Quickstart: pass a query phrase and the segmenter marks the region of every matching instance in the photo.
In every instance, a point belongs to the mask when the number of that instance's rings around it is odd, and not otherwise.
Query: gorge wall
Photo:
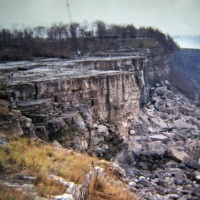
[[[16,63],[4,64],[1,65],[1,88],[0,95],[1,101],[0,105],[1,109],[1,124],[0,129],[2,133],[35,136],[49,140],[57,139],[69,147],[74,147],[78,149],[87,149],[97,147],[107,140],[108,143],[112,142],[120,144],[120,141],[116,142],[116,134],[120,138],[127,139],[129,125],[131,120],[139,111],[139,99],[141,98],[140,91],[145,87],[144,74],[143,72],[147,62],[146,56],[128,56],[130,57],[97,58],[71,61],[53,60],[55,61],[46,60],[35,62]],[[104,145],[104,150],[109,148]]]
[[[200,80],[199,76],[200,70],[200,50],[196,49],[181,49],[180,51],[175,54],[174,53],[171,69],[171,73],[170,77],[171,81],[176,88],[181,92],[191,99],[199,103],[200,99]]]

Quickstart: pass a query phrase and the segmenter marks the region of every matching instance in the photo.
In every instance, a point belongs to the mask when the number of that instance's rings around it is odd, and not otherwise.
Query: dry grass
[[[27,169],[40,180],[48,174],[53,174],[61,176],[69,181],[72,181],[76,183],[83,183],[85,174],[89,172],[92,162],[98,165],[101,165],[100,161],[94,157],[89,157],[89,156],[68,151],[65,149],[57,149],[51,145],[46,145],[35,142],[29,139],[20,139],[18,138],[11,141],[9,145],[5,148],[0,147],[0,167],[2,170],[6,168],[7,170],[11,169],[17,171],[23,169]]]
[[[92,180],[89,186],[88,191],[88,200],[131,200],[135,199],[135,197],[134,195],[129,193],[125,188],[126,187],[120,184],[118,186],[114,184],[112,184],[103,177],[99,177],[97,178]]]
[[[47,197],[49,195],[56,195],[63,194],[65,192],[66,188],[66,187],[59,183],[52,180],[53,179],[46,178],[42,180],[43,181],[38,184],[38,195],[43,197]]]
[[[33,197],[32,197],[26,193],[21,191],[18,191],[14,189],[9,190],[1,186],[0,187],[0,199],[3,200],[33,200]]]
[[[68,181],[74,182],[78,184],[82,184],[84,182],[85,176],[90,170],[92,165],[103,167],[110,178],[108,180],[119,181],[118,177],[113,175],[109,170],[110,166],[110,162],[101,162],[98,158],[78,153],[64,149],[59,149],[49,144],[44,144],[44,142],[35,141],[30,139],[20,138],[14,138],[10,139],[11,141],[7,147],[0,147],[0,172],[7,173],[21,173],[25,172],[31,175],[36,177],[36,183],[38,190],[38,194],[41,196],[55,195],[64,193],[66,188],[59,184],[47,178],[47,175],[52,174],[62,177]],[[108,183],[103,179],[94,180],[91,183],[88,189],[89,193],[89,200],[98,200],[102,199],[113,200],[115,199],[122,200],[134,199],[128,195],[128,193],[123,190],[124,187],[117,187]]]

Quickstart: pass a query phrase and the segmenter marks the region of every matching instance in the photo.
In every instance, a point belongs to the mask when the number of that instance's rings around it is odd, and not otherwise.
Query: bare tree
[[[106,35],[106,24],[104,22],[100,21],[96,21],[95,23],[96,27],[96,35],[100,37],[102,37]]]
[[[34,36],[40,38],[45,38],[47,34],[47,31],[45,27],[43,26],[38,26],[34,28]]]

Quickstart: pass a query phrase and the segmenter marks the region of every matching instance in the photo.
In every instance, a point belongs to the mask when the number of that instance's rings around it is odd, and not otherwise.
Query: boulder
[[[162,96],[168,93],[168,89],[165,87],[157,87],[155,90],[155,91],[158,95]]]
[[[156,141],[154,142],[148,143],[149,153],[150,155],[155,156],[163,156],[166,150],[166,146],[160,141]]]
[[[137,133],[133,130],[132,130],[128,133],[131,135],[135,135]]]
[[[174,120],[175,127],[178,129],[192,129],[193,127],[193,126],[187,123],[180,119],[179,119],[175,121]]]
[[[119,165],[115,163],[111,163],[110,169],[115,172],[119,175],[123,177],[126,177],[126,173],[124,169],[119,166]]]
[[[194,169],[200,170],[200,164],[196,161],[189,157],[184,157],[183,159],[183,163],[184,163],[189,167],[193,168]]]
[[[148,130],[150,133],[157,133],[158,131],[158,130],[150,126],[149,125]]]
[[[158,99],[155,103],[154,105],[157,110],[161,110],[162,108],[162,111],[165,107],[165,104],[163,100],[162,99]]]
[[[55,147],[61,149],[63,148],[61,144],[57,141],[56,140],[51,144]]]
[[[169,149],[169,151],[172,157],[176,160],[183,162],[185,157],[189,157],[188,154],[184,153],[186,152],[180,151],[172,147]]]
[[[197,176],[195,177],[197,181],[200,181],[200,174],[197,174],[199,175],[195,175]]]
[[[48,122],[48,126],[49,130],[50,131],[54,133],[60,130],[66,126],[66,124],[64,120],[60,118],[55,119],[51,120]]]
[[[109,132],[108,133],[108,128],[106,126],[102,125],[98,125],[97,127],[97,131],[96,131],[98,135],[101,135],[108,136]]]
[[[89,142],[91,148],[92,147],[93,147],[98,145],[104,142],[104,138],[102,137],[98,137],[94,134],[95,135],[90,138],[90,144]],[[93,134],[93,131],[92,132]]]
[[[148,125],[149,125],[149,121],[148,116],[143,113],[144,114],[139,115],[140,119],[145,123]]]
[[[180,196],[176,194],[169,194],[167,195],[169,199],[171,199],[175,200],[180,198]]]
[[[175,133],[173,132],[162,132],[162,134],[171,139],[175,137]]]
[[[162,111],[171,115],[174,114],[172,115],[176,115],[178,112],[176,107],[167,107],[162,110]]]
[[[195,111],[193,110],[195,109],[184,106],[180,106],[179,109],[180,112],[183,113],[191,113]]]
[[[80,114],[81,113],[77,113],[73,118],[73,120],[76,125],[79,131],[80,130],[82,132],[84,132],[86,130],[86,126],[85,122],[83,118]]]
[[[81,114],[86,124],[87,125],[91,125],[92,123],[92,114],[91,110],[86,109],[88,110],[85,109],[81,111]]]
[[[150,139],[155,140],[159,140],[164,141],[168,140],[168,137],[161,134],[157,134],[155,135],[149,136]]]
[[[172,147],[171,149],[170,147],[170,152],[172,157],[179,161],[183,162],[186,165],[191,168],[200,170],[200,164],[196,161],[191,158],[190,158],[188,154],[182,151],[180,151]]]
[[[151,117],[150,120],[152,123],[153,123],[158,127],[162,129],[168,129],[168,126],[167,125],[160,117],[156,116],[155,117]]]
[[[142,145],[140,144],[136,141],[132,141],[128,143],[128,149],[129,151],[133,151],[137,156],[139,156],[142,150]]]

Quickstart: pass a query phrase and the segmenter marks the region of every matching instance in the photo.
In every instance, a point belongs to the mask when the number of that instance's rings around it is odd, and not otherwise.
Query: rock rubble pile
[[[161,200],[169,199],[190,200],[196,200],[200,199],[200,165],[199,161],[200,155],[200,108],[194,105],[191,101],[181,94],[175,94],[166,87],[157,85],[157,87],[153,88],[151,98],[149,102],[139,113],[132,122],[132,123],[126,148],[116,156],[115,162],[125,169],[126,174],[125,178],[129,183],[130,187],[138,194],[138,199]]]

